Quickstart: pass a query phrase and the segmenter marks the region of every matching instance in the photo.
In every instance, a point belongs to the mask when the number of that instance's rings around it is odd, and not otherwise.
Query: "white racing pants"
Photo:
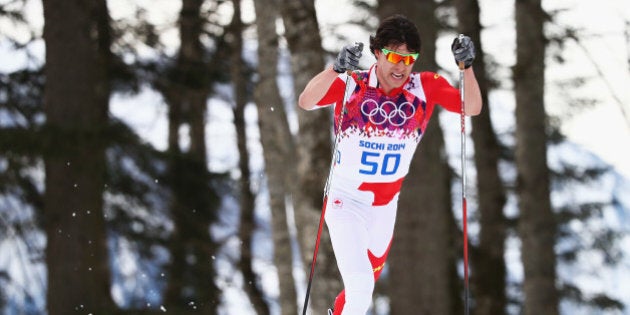
[[[328,197],[325,217],[337,263],[344,285],[344,289],[336,299],[334,309],[334,315],[365,315],[371,304],[375,281],[382,270],[392,240],[398,200],[398,194],[386,205],[375,206],[371,204],[374,199],[371,192],[357,190],[350,193],[332,189]],[[356,199],[370,201],[368,202],[361,202]]]

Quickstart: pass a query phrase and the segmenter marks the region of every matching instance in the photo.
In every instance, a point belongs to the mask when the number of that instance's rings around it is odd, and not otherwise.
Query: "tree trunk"
[[[451,172],[446,160],[443,135],[439,120],[440,109],[436,108],[411,165],[409,174],[404,183],[400,196],[396,230],[391,252],[390,296],[392,314],[425,314],[438,315],[455,314],[461,307],[460,293],[457,289],[458,280],[455,267],[456,259],[454,236],[456,235],[455,220],[453,216],[450,186],[451,182]],[[435,44],[439,27],[435,15],[436,4],[433,0],[413,1],[379,1],[379,17],[382,19],[394,13],[399,13],[398,8],[403,7],[414,8],[404,13],[418,26],[422,42],[422,56],[416,64],[414,71],[422,69],[433,71],[438,69],[435,59]]]
[[[244,61],[242,57],[243,43],[243,24],[241,18],[241,9],[240,0],[233,0],[234,14],[230,30],[232,35],[231,76],[234,87],[235,101],[234,122],[237,133],[237,143],[239,154],[239,168],[241,172],[241,177],[239,181],[239,195],[241,216],[239,230],[239,237],[241,241],[241,251],[238,265],[244,277],[244,291],[248,296],[257,315],[270,315],[270,308],[265,301],[261,285],[256,274],[253,269],[253,234],[256,226],[254,214],[255,206],[255,196],[251,189],[251,171],[249,167],[250,158],[247,148],[247,140],[245,114],[245,108],[248,100],[247,79],[244,74]]]
[[[170,241],[171,259],[169,270],[169,281],[165,296],[165,305],[172,312],[187,312],[192,307],[206,314],[215,314],[220,301],[220,292],[215,283],[216,272],[213,258],[217,250],[217,246],[209,234],[209,228],[216,218],[217,198],[210,186],[210,176],[207,165],[205,138],[205,125],[206,103],[211,87],[207,77],[208,65],[204,58],[204,52],[200,39],[203,33],[203,21],[200,11],[204,1],[194,0],[183,0],[179,20],[181,44],[176,64],[167,77],[169,81],[162,90],[169,105],[169,145],[170,161],[167,181],[173,192],[172,211],[175,228]],[[186,124],[189,128],[190,147],[185,149],[180,142],[179,129]]]
[[[479,246],[471,255],[472,269],[471,278],[472,296],[474,300],[474,314],[481,315],[496,315],[505,314],[507,300],[505,287],[506,283],[506,268],[504,258],[504,245],[506,237],[506,222],[503,210],[506,200],[503,184],[499,174],[498,167],[501,149],[494,131],[490,117],[491,109],[488,102],[489,81],[485,71],[485,57],[480,35],[481,29],[479,4],[477,0],[455,0],[459,25],[458,31],[471,37],[476,46],[475,73],[481,91],[484,108],[480,114],[471,119],[473,129],[471,133],[474,144],[474,159],[477,170],[477,190],[480,225]]]
[[[277,75],[278,53],[278,37],[275,23],[278,16],[276,2],[272,0],[260,0],[255,3],[257,30],[259,43],[258,52],[258,62],[259,80],[255,89],[255,100],[258,107],[258,114],[268,186],[272,219],[272,229],[274,244],[274,262],[278,271],[280,287],[280,306],[282,315],[293,315],[298,313],[297,297],[294,280],[292,274],[292,261],[291,238],[288,230],[285,199],[289,191],[290,180],[295,178],[294,166],[295,149],[289,128],[286,114],[276,81]]]
[[[47,239],[46,255],[48,271],[47,311],[49,315],[67,314],[79,311],[87,313],[114,313],[115,307],[110,292],[110,272],[108,264],[107,239],[103,209],[103,189],[105,181],[105,142],[103,138],[107,123],[109,89],[107,84],[108,38],[104,38],[103,17],[107,17],[107,11],[103,11],[104,1],[95,0],[89,1],[47,0],[43,2],[45,20],[44,35],[46,46],[46,87],[44,97],[47,132],[49,136],[48,148],[44,156],[46,191],[44,197],[44,210]]]
[[[324,54],[321,44],[321,39],[314,6],[314,0],[295,1],[289,0],[281,0],[282,15],[285,27],[285,34],[291,53],[291,63],[294,80],[294,89],[296,98],[300,94],[310,79],[324,69]],[[298,110],[299,126],[298,148],[299,154],[298,165],[299,185],[303,194],[312,209],[320,209],[322,200],[322,190],[326,179],[320,174],[329,167],[331,152],[330,113],[326,111],[307,112]]]
[[[309,111],[298,109],[299,124],[297,165],[298,183],[293,183],[292,190],[298,234],[303,262],[308,269],[311,264],[319,220],[321,215],[323,190],[327,172],[330,166],[331,152],[331,135],[330,131],[331,113],[325,110]],[[313,0],[296,1],[290,0],[281,0],[282,14],[285,27],[285,34],[291,53],[291,63],[294,80],[294,90],[297,98],[310,79],[325,68],[324,54]],[[342,284],[327,230],[323,229],[321,236],[316,268],[317,280],[313,282],[309,300],[313,314],[324,314],[327,308],[332,306],[335,297],[342,290]]]
[[[518,228],[522,243],[521,254],[524,270],[524,315],[545,314],[558,314],[558,291],[555,285],[556,279],[556,259],[554,250],[556,227],[550,201],[549,172],[547,164],[547,150],[546,117],[544,103],[544,79],[545,40],[543,29],[545,14],[541,6],[541,0],[517,0],[515,8],[517,39],[517,62],[514,68],[514,78],[516,101],[516,158],[518,177],[517,185],[520,214]]]

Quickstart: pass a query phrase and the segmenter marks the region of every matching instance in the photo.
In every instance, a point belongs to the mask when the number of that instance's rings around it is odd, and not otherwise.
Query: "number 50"
[[[375,175],[380,172],[381,175],[390,175],[395,174],[398,169],[400,162],[401,155],[398,153],[389,153],[382,155],[380,153],[374,152],[363,151],[361,158],[361,163],[364,167],[358,171],[360,174]]]

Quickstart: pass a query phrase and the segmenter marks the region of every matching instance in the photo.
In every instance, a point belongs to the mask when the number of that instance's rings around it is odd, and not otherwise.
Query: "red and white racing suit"
[[[337,136],[338,143],[332,180],[327,200],[325,217],[338,266],[345,288],[335,300],[334,315],[364,315],[370,307],[375,282],[383,268],[391,244],[397,208],[398,195],[403,181],[408,172],[411,160],[424,132],[436,103],[453,112],[460,113],[460,93],[442,77],[432,72],[412,73],[407,82],[387,95],[380,89],[375,71],[376,66],[372,66],[370,70],[353,72],[350,77],[345,73],[339,75],[315,108],[335,105],[335,133],[340,132]],[[345,113],[341,112],[345,101]],[[338,127],[342,115],[341,129]]]

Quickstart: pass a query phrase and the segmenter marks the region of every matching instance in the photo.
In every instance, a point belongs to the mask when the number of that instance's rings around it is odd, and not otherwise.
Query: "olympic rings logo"
[[[382,125],[387,122],[391,125],[398,127],[403,125],[415,115],[416,109],[410,102],[404,102],[398,105],[391,101],[386,101],[379,104],[376,100],[368,99],[361,104],[361,111],[363,115],[367,116],[371,123],[378,125]]]

